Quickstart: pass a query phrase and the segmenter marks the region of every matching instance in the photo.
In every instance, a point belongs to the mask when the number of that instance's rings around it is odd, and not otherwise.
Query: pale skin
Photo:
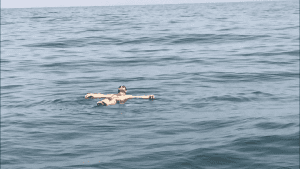
[[[87,93],[87,95],[85,95],[85,99],[91,98],[94,99],[98,99],[105,98],[101,101],[97,102],[97,105],[102,105],[106,106],[110,105],[114,105],[118,102],[117,101],[121,104],[123,104],[129,99],[137,98],[148,99],[154,99],[154,95],[140,96],[138,96],[126,95],[127,90],[125,86],[121,86],[118,88],[119,92],[118,94],[107,94],[107,95],[99,93]]]

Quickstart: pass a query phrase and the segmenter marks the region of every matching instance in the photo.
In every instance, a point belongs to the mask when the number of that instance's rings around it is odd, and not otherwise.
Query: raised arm
[[[93,99],[108,98],[112,96],[114,94],[109,94],[105,95],[100,93],[87,93],[87,95],[85,95],[85,99],[92,98]]]

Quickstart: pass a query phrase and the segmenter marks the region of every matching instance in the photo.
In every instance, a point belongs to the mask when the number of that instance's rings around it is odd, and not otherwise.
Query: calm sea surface
[[[166,168],[170,169],[259,168],[299,168],[299,1],[268,1],[259,2],[134,6],[1,9],[1,168],[6,169],[54,169],[77,168],[129,169]],[[85,93],[99,93],[108,94],[117,93],[119,85],[126,85],[129,95],[155,95],[156,100],[132,99],[123,104],[105,107],[96,105],[98,100],[84,99]]]

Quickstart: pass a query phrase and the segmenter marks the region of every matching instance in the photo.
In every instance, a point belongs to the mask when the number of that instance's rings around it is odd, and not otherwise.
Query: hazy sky
[[[261,0],[1,0],[1,8],[20,8],[41,7],[60,7],[65,6],[63,7],[70,6],[98,6],[119,5],[137,5],[156,4],[168,4],[189,3],[195,3],[216,2],[230,2],[251,1],[263,1]]]

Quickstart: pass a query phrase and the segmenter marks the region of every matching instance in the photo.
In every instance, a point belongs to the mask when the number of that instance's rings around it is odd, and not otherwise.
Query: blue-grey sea
[[[1,168],[6,169],[64,169],[68,168],[113,169],[237,169],[251,168],[276,169],[282,168],[299,169],[299,1],[253,1],[251,2],[187,4],[132,6],[109,6],[1,9]],[[155,100],[139,99],[132,99],[123,104],[118,104],[111,106],[97,106],[98,99],[84,99],[87,93],[115,94],[121,85],[126,85],[128,95],[155,95]]]

